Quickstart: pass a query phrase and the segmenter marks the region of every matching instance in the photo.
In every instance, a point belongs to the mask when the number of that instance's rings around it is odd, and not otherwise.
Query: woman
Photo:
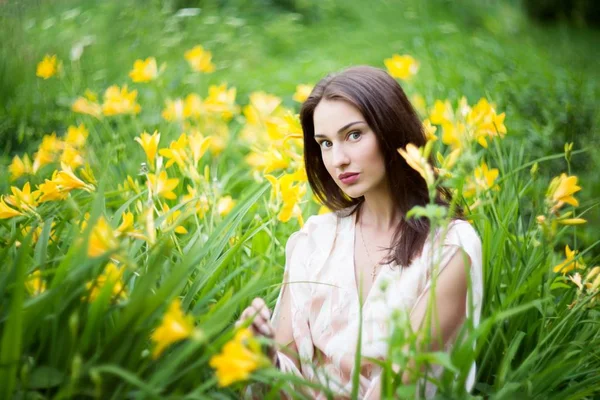
[[[428,219],[409,219],[404,216],[413,206],[428,204],[429,196],[425,181],[396,151],[410,143],[423,147],[426,141],[420,120],[398,83],[382,69],[359,65],[324,78],[315,87],[301,109],[300,117],[304,135],[305,165],[309,182],[314,193],[333,212],[309,218],[304,226],[290,237],[286,246],[286,265],[283,285],[272,316],[263,300],[257,297],[242,314],[238,325],[251,317],[254,333],[273,338],[278,347],[272,350],[273,361],[282,371],[295,373],[310,380],[324,382],[342,399],[350,395],[359,325],[359,309],[362,304],[362,357],[386,358],[391,311],[399,309],[410,311],[410,324],[416,331],[422,327],[429,300],[432,265],[437,264],[436,296],[438,323],[431,323],[432,350],[436,349],[435,343],[444,343],[447,350],[469,311],[467,305],[469,273],[472,282],[473,322],[478,325],[482,300],[481,243],[477,234],[468,222],[458,219],[453,220],[447,232],[439,232],[432,241]],[[376,399],[380,396],[380,367],[365,360],[361,363],[359,398]],[[450,196],[447,190],[439,188],[435,202],[447,206]],[[473,364],[467,382],[467,391],[473,386],[475,369]],[[426,384],[427,397],[434,394],[435,386]],[[321,392],[310,393],[316,398],[325,398]]]

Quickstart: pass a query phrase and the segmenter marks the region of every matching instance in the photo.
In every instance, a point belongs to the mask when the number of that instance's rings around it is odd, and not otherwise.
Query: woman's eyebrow
[[[364,121],[355,121],[347,124],[338,130],[337,135],[339,135],[344,131],[353,125],[361,123],[364,123]],[[327,138],[327,136],[322,134],[315,134],[314,137],[317,138]]]

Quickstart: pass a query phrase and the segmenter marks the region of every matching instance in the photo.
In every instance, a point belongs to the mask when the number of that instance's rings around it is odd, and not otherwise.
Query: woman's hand
[[[251,318],[252,322],[249,327],[255,336],[262,336],[273,341],[275,334],[274,329],[270,321],[271,313],[264,300],[257,297],[252,302],[242,313],[239,319],[235,324],[236,328],[247,322],[245,321]],[[275,366],[277,359],[276,350],[275,346],[272,344],[268,346],[267,354]]]

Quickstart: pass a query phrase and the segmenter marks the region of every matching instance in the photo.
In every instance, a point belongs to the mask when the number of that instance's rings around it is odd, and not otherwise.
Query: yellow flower
[[[89,134],[88,130],[85,127],[83,123],[78,126],[69,126],[67,132],[65,140],[66,143],[71,145],[77,148],[82,148],[85,144],[87,138]]]
[[[133,68],[129,75],[134,82],[148,82],[154,80],[158,75],[158,69],[156,59],[153,57],[148,57],[145,61],[140,59],[136,60],[134,64]]]
[[[210,208],[209,202],[207,196],[203,194],[199,196],[197,194],[197,190],[189,185],[187,187],[188,193],[182,197],[182,202],[189,202],[189,206],[193,207],[200,219],[204,218],[205,214]]]
[[[184,119],[186,115],[185,114],[185,105],[184,100],[180,99],[173,100],[167,99],[166,102],[166,108],[162,112],[162,117],[166,120],[170,122],[175,121],[180,121]]]
[[[28,155],[26,153],[21,160],[20,156],[15,156],[12,161],[8,168],[11,175],[11,180],[15,180],[24,175],[33,173],[32,165]]]
[[[401,79],[406,80],[412,77],[418,72],[419,68],[419,64],[412,56],[408,55],[401,55],[395,54],[390,58],[383,61],[389,73],[392,77]]]
[[[10,203],[22,211],[29,211],[33,210],[37,206],[38,202],[37,200],[41,194],[41,193],[37,191],[31,192],[30,182],[26,182],[21,190],[14,186],[11,186],[11,191],[14,195],[6,197]]]
[[[306,185],[298,183],[293,184],[299,180],[300,174],[286,174],[278,179],[271,175],[265,175],[265,177],[271,184],[276,197],[282,204],[277,217],[280,222],[287,222],[293,217],[297,218],[300,225],[303,225],[302,211],[299,204],[306,191]]]
[[[138,142],[142,147],[147,157],[150,168],[154,168],[154,161],[158,147],[160,139],[160,134],[157,130],[151,135],[144,131],[141,133],[140,137],[136,137],[134,140]]]
[[[563,275],[571,271],[576,268],[578,269],[585,268],[585,264],[580,260],[575,260],[576,254],[577,256],[578,251],[570,249],[568,245],[566,245],[565,250],[566,260],[559,264],[554,267],[553,270],[556,274],[560,272],[564,274]]]
[[[232,198],[231,196],[227,196],[220,198],[217,203],[217,211],[219,215],[224,216],[230,213],[233,208],[235,204],[235,202]]]
[[[185,52],[184,58],[188,61],[190,66],[194,71],[199,72],[209,73],[214,72],[215,68],[211,61],[212,56],[211,52],[206,50],[202,46],[198,45],[193,48]]]
[[[244,107],[244,115],[248,124],[253,125],[259,124],[267,117],[272,115],[282,102],[282,99],[274,95],[269,94],[262,91],[251,93],[249,97],[250,104]]]
[[[218,380],[219,386],[224,387],[236,382],[246,380],[252,372],[261,366],[264,362],[264,356],[262,356],[258,342],[253,338],[249,329],[240,329],[232,340],[225,344],[221,353],[213,356],[209,362],[210,366],[216,370],[216,375]]]
[[[450,122],[443,122],[442,125],[443,134],[442,132],[442,143],[449,145],[454,149],[462,148],[463,143],[466,139],[467,130],[465,124],[461,122],[454,123]]]
[[[56,181],[54,180],[59,172],[54,170],[53,180],[46,179],[44,183],[38,185],[38,190],[41,194],[41,195],[38,201],[41,203],[47,201],[62,200],[66,199],[68,195],[68,191],[63,191]]]
[[[205,137],[197,131],[196,133],[189,136],[189,146],[191,150],[192,156],[194,162],[194,166],[197,166],[198,163],[210,146],[212,138],[211,136]]]
[[[582,188],[576,184],[578,179],[576,176],[568,176],[563,172],[559,177],[555,177],[550,183],[546,197],[551,206],[551,212],[555,212],[559,209],[566,203],[577,207],[579,204],[577,200],[573,195]]]
[[[209,88],[208,96],[204,101],[203,105],[207,112],[220,114],[223,119],[228,121],[236,114],[240,113],[240,107],[235,104],[236,94],[236,88],[234,87],[228,89],[225,83],[218,86],[212,84]]]
[[[126,84],[121,89],[116,84],[106,89],[104,96],[104,101],[102,105],[102,111],[104,115],[109,116],[121,114],[135,114],[139,113],[141,109],[140,105],[136,102],[137,94],[137,90],[128,91]]]
[[[433,170],[429,163],[422,154],[422,150],[418,148],[412,143],[408,143],[405,150],[401,148],[397,149],[398,153],[404,158],[408,165],[420,174],[423,178],[428,186],[429,187],[433,186],[435,180]]]
[[[464,197],[472,197],[477,193],[481,191],[485,191],[491,189],[495,190],[499,190],[499,186],[494,184],[494,183],[498,177],[499,173],[498,169],[495,168],[489,169],[486,163],[482,162],[480,166],[475,169],[474,174],[474,179],[468,176],[464,191]]]
[[[429,118],[432,124],[441,125],[445,123],[451,122],[453,119],[453,112],[452,107],[448,99],[443,102],[440,100],[436,100],[430,114]]]
[[[59,190],[68,192],[75,189],[82,189],[88,191],[94,190],[93,185],[84,183],[84,181],[77,177],[70,167],[68,165],[62,164],[62,170],[57,173],[52,179],[58,186],[61,189]]]
[[[180,301],[176,298],[171,303],[168,310],[164,315],[161,324],[153,333],[151,338],[155,345],[152,355],[154,359],[158,358],[163,351],[169,346],[174,343],[190,337],[194,329],[194,321],[192,316],[184,314],[181,309]]]
[[[293,96],[293,100],[297,102],[302,103],[306,100],[312,91],[314,86],[312,85],[300,84],[296,86],[296,90]]]
[[[163,111],[163,117],[169,121],[174,120],[180,120],[191,117],[195,118],[199,118],[204,114],[206,114],[206,109],[201,97],[195,93],[189,93],[183,101],[183,110],[181,110],[181,99],[177,99],[179,103],[176,104],[176,108],[169,109],[169,107]],[[171,105],[171,107],[174,107],[175,105]],[[173,116],[171,119],[171,114]]]
[[[71,146],[66,146],[61,155],[60,160],[61,164],[66,165],[71,168],[76,168],[84,164],[84,160],[80,152],[76,148]]]
[[[244,159],[248,164],[256,170],[260,170],[264,173],[269,173],[276,170],[287,169],[290,165],[290,158],[278,150],[273,145],[266,152],[252,152]]]
[[[29,275],[27,280],[25,283],[26,288],[31,295],[38,295],[42,293],[46,290],[46,284],[44,280],[42,280],[40,270],[36,270]]]
[[[164,230],[168,231],[172,229],[179,234],[185,234],[189,232],[181,225],[176,225],[178,219],[182,211],[178,210],[169,213],[170,209],[169,205],[163,204],[162,209],[163,207],[163,214],[168,216],[162,222],[161,226]]]
[[[42,61],[38,63],[36,71],[36,76],[40,77],[44,79],[47,79],[53,76],[58,72],[59,68],[59,64],[57,60],[57,55],[45,55]]]
[[[112,228],[103,216],[100,216],[92,229],[88,244],[88,256],[93,257],[97,257],[114,250],[119,246]]]
[[[124,268],[120,268],[112,262],[109,262],[102,273],[94,281],[86,283],[86,288],[90,291],[87,300],[91,302],[95,301],[98,296],[106,285],[112,286],[112,297],[117,296],[125,299],[126,295],[122,279]]]
[[[78,97],[72,105],[71,108],[74,112],[83,114],[87,114],[97,118],[100,118],[102,114],[102,108],[99,104],[84,97]]]
[[[176,178],[168,178],[167,172],[163,170],[158,176],[158,177],[154,174],[150,173],[147,175],[148,179],[148,185],[153,195],[159,196],[168,199],[175,199],[177,197],[173,191],[177,186],[180,180]]]
[[[6,204],[4,200],[4,196],[0,196],[0,219],[6,219],[11,218],[17,216],[23,215],[23,213],[10,207]]]
[[[160,149],[159,154],[165,157],[170,160],[166,163],[165,167],[168,168],[175,163],[181,168],[183,168],[188,160],[188,156],[186,150],[188,147],[188,138],[186,134],[182,133],[177,141],[172,141],[168,149]]]
[[[431,142],[438,140],[438,138],[435,134],[437,127],[432,125],[430,120],[426,118],[423,122],[423,128],[427,141],[433,141]]]

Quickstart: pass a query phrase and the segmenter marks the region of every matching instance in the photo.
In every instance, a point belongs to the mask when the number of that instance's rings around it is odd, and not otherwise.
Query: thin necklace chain
[[[373,269],[371,274],[372,278],[372,283],[374,282],[376,273],[376,269],[379,265],[379,263],[373,263],[370,253],[365,243],[363,233],[362,222],[362,218],[359,219],[360,231],[361,237],[363,245],[367,253],[368,258],[370,262],[374,264]]]

